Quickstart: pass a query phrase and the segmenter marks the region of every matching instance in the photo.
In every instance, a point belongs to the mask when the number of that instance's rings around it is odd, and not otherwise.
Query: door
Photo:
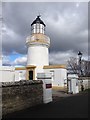
[[[33,71],[29,71],[29,80],[33,80]]]
[[[54,70],[51,70],[50,72],[52,76],[52,80],[51,78],[52,82],[52,84],[53,86],[55,81],[54,78]]]

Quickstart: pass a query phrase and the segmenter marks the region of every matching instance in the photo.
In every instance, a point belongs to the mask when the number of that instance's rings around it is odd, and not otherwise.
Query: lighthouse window
[[[44,34],[45,29],[44,25],[37,23],[31,26],[33,27],[31,29],[32,33],[43,33]]]
[[[31,28],[32,33],[35,33],[35,26],[34,24]]]
[[[36,28],[36,24],[34,24],[33,26],[34,30]]]
[[[40,31],[41,30],[37,29],[37,33],[40,33]]]
[[[34,24],[31,28],[32,30],[35,29],[35,25]]]
[[[37,23],[36,26],[36,33],[40,33],[40,24]]]
[[[36,29],[40,29],[40,24],[36,24]]]

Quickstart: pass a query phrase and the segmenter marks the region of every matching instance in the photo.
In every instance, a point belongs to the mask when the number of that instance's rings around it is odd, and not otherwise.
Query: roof
[[[28,69],[33,68],[35,68],[37,67],[33,65],[29,65],[25,67]]]
[[[15,70],[26,70],[26,67],[16,67]]]
[[[52,65],[42,67],[45,69],[54,69],[61,68],[66,69],[66,65],[62,64],[60,65]]]
[[[40,15],[38,15],[36,19],[32,22],[31,26],[34,24],[39,23],[44,25],[45,26],[46,26],[42,20],[40,19]]]
[[[32,68],[36,68],[37,67],[33,65],[29,65],[25,67],[16,67],[15,70],[24,70]]]

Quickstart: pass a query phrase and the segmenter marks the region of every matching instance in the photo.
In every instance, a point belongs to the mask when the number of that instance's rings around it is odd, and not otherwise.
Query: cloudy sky
[[[49,49],[49,60],[51,64],[65,64],[69,57],[77,57],[78,51],[81,51],[83,54],[83,59],[87,59],[88,53],[88,2],[41,2],[11,2],[13,3],[7,2],[2,4],[2,16],[3,20],[2,35],[2,46],[3,60],[3,64],[6,65],[15,65],[13,66],[22,65],[26,65],[27,57],[27,48],[25,44],[26,38],[28,36],[31,34],[31,24],[38,14],[41,14],[41,18],[44,22],[46,25],[46,29],[45,34],[50,37],[51,41],[51,45]]]

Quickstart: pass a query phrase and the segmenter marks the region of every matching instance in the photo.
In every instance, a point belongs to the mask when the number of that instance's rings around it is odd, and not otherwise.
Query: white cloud
[[[85,30],[80,32],[78,35],[84,38],[88,39],[88,30],[87,29]]]
[[[47,23],[50,29],[51,28],[52,28],[53,25],[53,30],[55,33],[56,35],[56,33],[59,34],[71,35],[71,36],[75,35],[75,33],[79,31],[80,27],[82,27],[82,24],[83,20],[80,20],[80,14],[78,14],[78,12],[73,11],[73,12],[69,10],[66,10],[62,13],[57,13],[58,15],[57,14],[58,18],[58,19],[56,22],[53,18],[53,14],[49,15],[47,15],[49,16],[45,18],[45,20]]]
[[[50,61],[50,64],[67,64],[68,59],[73,56],[75,56],[75,55],[72,50],[68,50],[70,51],[62,52],[56,52],[50,53],[49,57]],[[77,58],[77,55],[76,56]]]
[[[11,65],[10,56],[8,56],[2,55],[2,64],[5,65]]]
[[[12,37],[14,37],[16,35],[14,31],[9,28],[3,23],[2,28],[2,34],[4,35],[8,35]]]
[[[14,54],[12,53],[16,53],[19,54],[17,53],[21,54],[24,53],[24,55],[26,51],[25,38],[16,33],[13,29],[8,28],[5,24],[3,24],[2,31],[2,47],[3,45],[2,49],[3,47],[2,51],[3,49],[3,54],[5,55]]]
[[[76,3],[76,4],[77,9],[80,5],[80,3]]]
[[[14,60],[12,64],[15,65],[26,65],[27,60],[27,56],[22,56],[24,57],[19,57]]]
[[[15,66],[19,65],[17,66],[22,65],[22,66],[26,65],[27,60],[27,56],[26,55],[21,57],[17,57],[16,59],[12,61],[10,60],[10,56],[7,56],[3,55],[2,57],[2,61],[3,65],[7,66],[7,65],[11,66]]]
[[[14,43],[19,39],[16,39],[20,36],[19,35],[15,33],[13,29],[8,28],[4,23],[2,29],[2,36],[4,45],[6,43],[14,42]],[[9,42],[7,38],[8,37],[10,38]]]

